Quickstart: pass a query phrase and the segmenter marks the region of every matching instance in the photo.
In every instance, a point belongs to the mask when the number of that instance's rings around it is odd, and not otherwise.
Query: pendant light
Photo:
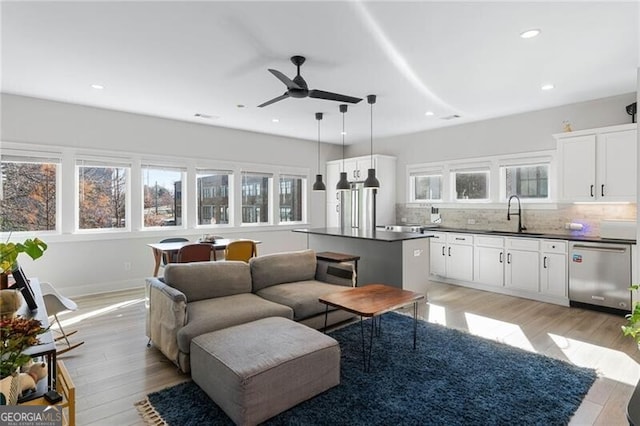
[[[319,112],[315,113],[315,117],[318,123],[318,167],[317,169],[318,173],[316,177],[315,183],[313,185],[313,191],[325,191],[326,187],[322,179],[322,175],[320,172],[320,122],[323,118],[323,113]]]
[[[376,95],[367,95],[367,100],[371,107],[370,119],[371,127],[370,150],[371,160],[371,168],[368,169],[368,175],[364,183],[364,188],[371,189],[379,188],[380,184],[378,180],[375,175],[375,170],[373,162],[373,105],[376,101]]]
[[[342,170],[343,170],[340,174],[340,178],[336,186],[336,190],[341,191],[350,191],[350,184],[347,179],[347,174],[345,170],[344,159],[344,150],[345,128],[345,114],[347,111],[347,104],[340,104],[339,109],[342,114],[342,159],[343,165]]]

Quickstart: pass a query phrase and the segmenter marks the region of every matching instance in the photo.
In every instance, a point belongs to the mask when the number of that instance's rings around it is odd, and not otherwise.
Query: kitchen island
[[[347,253],[360,256],[358,267],[358,285],[365,285],[374,283],[385,284],[426,295],[429,271],[428,247],[430,234],[391,232],[378,229],[372,231],[353,228],[314,228],[310,229],[296,229],[292,232],[307,233],[307,247],[318,252],[326,251]]]

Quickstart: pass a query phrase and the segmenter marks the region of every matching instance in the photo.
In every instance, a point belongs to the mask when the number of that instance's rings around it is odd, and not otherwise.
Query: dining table
[[[239,238],[233,239],[224,238],[222,239],[217,239],[213,242],[203,241],[189,242],[191,241],[178,242],[150,243],[146,245],[152,248],[154,259],[153,277],[157,277],[162,260],[163,254],[168,254],[168,258],[172,258],[172,255],[178,252],[183,246],[198,243],[203,243],[210,244],[212,250],[224,250],[230,242],[242,240],[247,240]],[[258,244],[261,242],[253,239],[254,243]]]

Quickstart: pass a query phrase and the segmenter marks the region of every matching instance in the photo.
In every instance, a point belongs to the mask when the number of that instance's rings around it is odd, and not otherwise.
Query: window
[[[306,178],[299,176],[294,176],[280,175],[280,190],[279,199],[280,223],[285,222],[301,222],[304,220],[303,216],[304,196],[306,185]]]
[[[80,160],[76,164],[78,183],[78,229],[102,229],[127,228],[127,201],[129,165]]]
[[[197,225],[220,224],[229,224],[229,186],[233,175],[231,171],[219,170],[197,170],[196,175],[197,201]]]
[[[182,169],[143,165],[141,169],[142,174],[143,196],[143,221],[144,227],[167,226],[181,226],[183,222],[182,213],[182,183],[186,172]]]
[[[528,165],[506,166],[501,168],[501,174],[504,184],[502,190],[505,199],[512,195],[517,195],[521,198],[526,199],[549,199],[549,164],[537,164],[535,165]]]
[[[271,174],[247,172],[242,172],[242,223],[270,223],[269,212],[269,189],[272,178]]]
[[[57,229],[57,206],[59,159],[50,159],[3,155],[0,164],[1,199],[0,208],[0,231],[5,232],[28,231],[53,231]]]
[[[442,201],[442,173],[414,172],[410,174],[410,202],[435,201]]]
[[[457,171],[452,173],[455,191],[455,200],[489,200],[489,170],[485,171]]]

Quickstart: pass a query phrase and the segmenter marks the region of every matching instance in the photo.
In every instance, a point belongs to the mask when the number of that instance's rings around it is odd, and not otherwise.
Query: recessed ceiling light
[[[99,84],[91,84],[91,86],[93,89],[100,90],[104,89],[104,86]]]
[[[279,119],[275,118],[273,118],[272,121],[274,123],[278,123],[279,121]]]
[[[550,90],[554,89],[555,86],[554,85],[549,83],[550,84],[545,84],[541,86],[541,90]]]
[[[343,131],[342,130],[341,135],[347,135],[347,132]]]
[[[425,111],[425,116],[433,116],[434,114],[435,113],[431,111],[427,111],[426,113]]]
[[[537,36],[541,33],[541,30],[539,29],[528,29],[530,30],[523,31],[520,35],[521,38],[526,39],[533,38]]]

